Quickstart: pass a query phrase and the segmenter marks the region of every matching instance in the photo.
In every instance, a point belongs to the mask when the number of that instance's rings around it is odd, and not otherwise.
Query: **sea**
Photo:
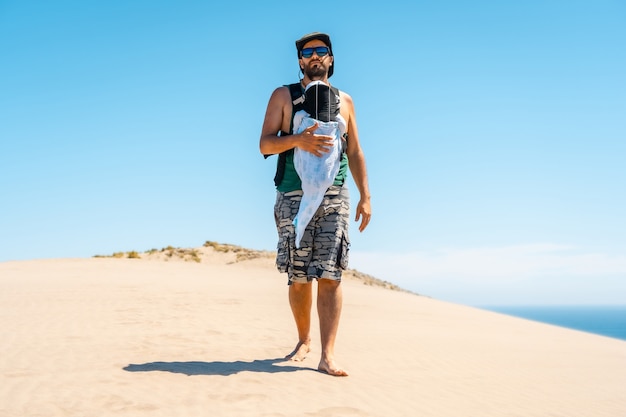
[[[480,308],[512,316],[595,334],[626,341],[626,305],[619,306],[481,306]]]

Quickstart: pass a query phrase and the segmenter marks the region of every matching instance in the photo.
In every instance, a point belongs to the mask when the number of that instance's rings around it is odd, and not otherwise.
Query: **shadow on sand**
[[[226,376],[246,371],[251,372],[274,373],[285,372],[308,371],[318,371],[312,368],[274,365],[278,363],[287,361],[283,358],[274,358],[276,359],[255,360],[248,362],[242,361],[224,362],[220,361],[206,362],[199,361],[177,362],[153,362],[141,364],[130,364],[122,369],[129,372],[144,372],[159,371],[184,374],[189,376],[196,375],[219,375]]]

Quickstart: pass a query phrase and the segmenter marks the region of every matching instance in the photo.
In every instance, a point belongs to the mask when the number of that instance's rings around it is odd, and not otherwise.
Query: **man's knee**
[[[318,290],[321,291],[326,291],[331,292],[336,291],[339,287],[341,283],[341,281],[332,279],[319,279],[318,282]]]

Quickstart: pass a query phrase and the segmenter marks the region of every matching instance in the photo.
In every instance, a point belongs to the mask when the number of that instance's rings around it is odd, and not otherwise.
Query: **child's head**
[[[305,93],[305,100],[302,108],[313,118],[317,119],[324,122],[334,121],[339,113],[339,98],[328,85],[320,81],[313,81],[306,86]]]

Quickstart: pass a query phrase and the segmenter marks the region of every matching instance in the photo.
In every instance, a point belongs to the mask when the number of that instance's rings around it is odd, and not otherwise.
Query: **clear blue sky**
[[[0,0],[0,261],[77,257],[171,246],[196,247],[210,240],[273,251],[276,241],[273,217],[275,159],[263,160],[257,148],[268,97],[277,86],[298,80],[294,40],[310,31],[330,32],[337,64],[332,82],[355,99],[361,139],[368,163],[373,209],[372,225],[362,234],[352,227],[351,267],[435,298],[473,305],[518,304],[626,304],[626,3],[620,0],[488,1],[390,1],[367,7],[357,1],[302,3],[292,1],[238,2],[180,1],[56,1]],[[354,200],[359,193],[350,182]]]

